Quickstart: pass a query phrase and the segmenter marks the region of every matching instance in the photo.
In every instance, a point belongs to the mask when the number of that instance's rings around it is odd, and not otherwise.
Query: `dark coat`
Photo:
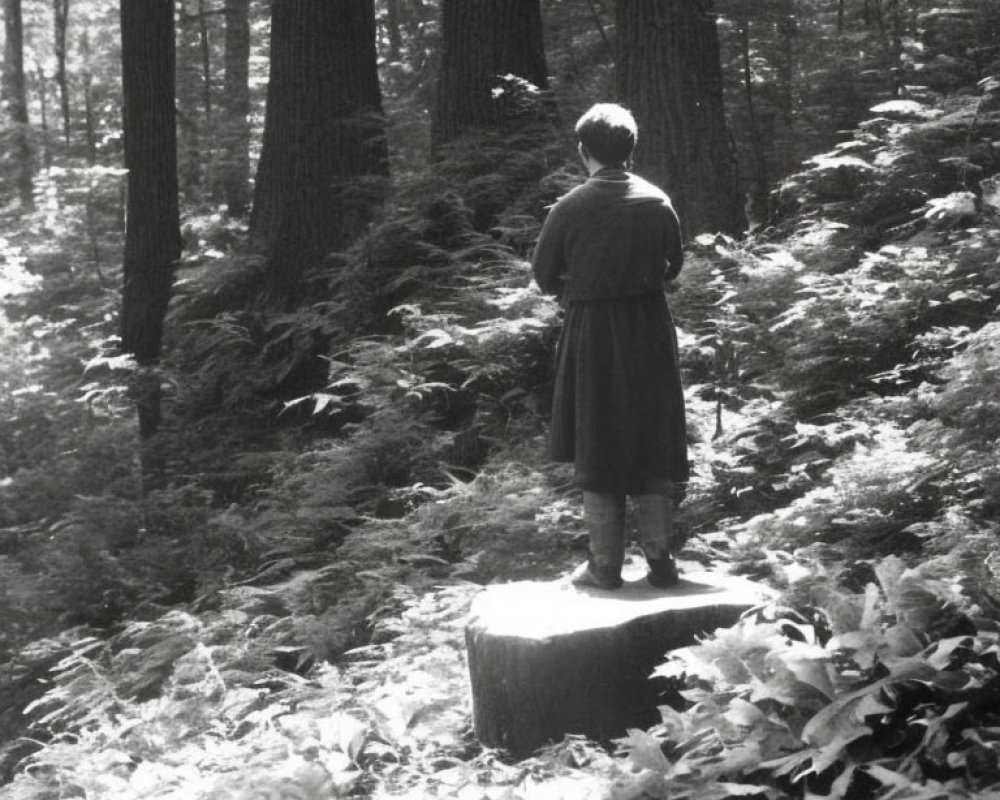
[[[642,179],[619,170],[602,170],[558,201],[552,209],[539,237],[533,260],[534,275],[542,290],[558,297],[567,310],[557,350],[557,365],[550,444],[553,459],[574,463],[576,483],[586,490],[631,495],[662,492],[663,481],[686,482],[689,476],[683,391],[679,373],[676,334],[664,293],[664,281],[678,275],[683,259],[678,220],[666,195]]]

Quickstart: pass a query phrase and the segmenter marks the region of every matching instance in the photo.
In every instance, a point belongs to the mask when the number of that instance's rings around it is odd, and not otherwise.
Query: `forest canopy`
[[[987,797],[1000,791],[997,634],[1000,629],[1000,424],[997,307],[1000,290],[1000,7],[992,0],[271,0],[4,0],[0,215],[0,798],[491,797]],[[655,677],[672,687],[658,724],[609,743],[570,737],[522,761],[480,746],[470,732],[462,631],[470,600],[490,582],[557,579],[585,549],[579,493],[544,448],[561,309],[531,283],[528,259],[549,205],[584,178],[571,125],[596,100],[628,104],[641,126],[634,168],[673,196],[685,226],[686,266],[670,297],[680,340],[693,474],[681,512],[682,564],[747,575],[778,590],[781,601],[668,656]]]

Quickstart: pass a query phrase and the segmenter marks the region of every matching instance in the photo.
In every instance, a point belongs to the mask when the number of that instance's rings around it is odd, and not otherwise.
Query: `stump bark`
[[[475,736],[486,746],[504,748],[517,757],[525,757],[549,741],[561,741],[566,734],[582,734],[602,742],[624,734],[629,727],[647,728],[659,720],[657,705],[663,705],[662,686],[650,680],[651,671],[663,661],[668,651],[692,643],[696,635],[734,624],[743,612],[767,599],[769,592],[763,587],[733,576],[714,573],[686,573],[678,586],[667,590],[651,588],[641,575],[625,573],[625,587],[616,591],[577,588],[565,583],[521,582],[491,586],[474,600],[465,633],[471,682]]]

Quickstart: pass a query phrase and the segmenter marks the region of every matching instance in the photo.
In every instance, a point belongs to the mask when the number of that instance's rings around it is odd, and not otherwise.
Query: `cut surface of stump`
[[[485,746],[505,748],[518,758],[528,755],[549,741],[561,741],[566,734],[583,734],[602,742],[624,734],[629,727],[648,727],[658,721],[658,694],[665,688],[650,680],[652,670],[664,661],[666,652],[692,643],[697,635],[734,624],[742,613],[770,597],[768,589],[736,576],[706,572],[686,572],[678,585],[669,589],[654,589],[644,579],[644,566],[625,568],[623,588],[614,591],[576,588],[567,582],[519,582],[490,586],[473,601],[466,634],[476,736]]]

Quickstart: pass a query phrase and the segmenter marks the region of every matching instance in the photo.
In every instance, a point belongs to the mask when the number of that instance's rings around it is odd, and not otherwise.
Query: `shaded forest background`
[[[687,700],[617,748],[570,739],[519,765],[478,747],[469,733],[460,627],[471,595],[490,580],[556,577],[580,557],[586,537],[569,473],[545,460],[545,427],[559,309],[530,285],[527,258],[548,204],[581,179],[570,125],[593,101],[621,99],[626,74],[657,74],[634,39],[654,11],[636,0],[542,0],[534,52],[534,76],[479,65],[489,102],[458,110],[441,90],[490,49],[462,53],[460,3],[380,0],[333,19],[313,4],[188,0],[173,5],[171,67],[176,105],[176,147],[145,152],[175,156],[176,210],[145,219],[176,224],[176,238],[129,240],[150,185],[130,183],[122,61],[154,49],[120,47],[139,32],[113,1],[5,0],[0,376],[0,771],[3,797],[410,797],[677,796],[983,797],[1000,786],[997,730],[1000,496],[997,304],[1000,294],[1000,9],[991,0],[716,0],[720,114],[711,131],[739,167],[700,196],[667,173],[661,181],[691,207],[687,268],[672,299],[681,334],[695,473],[683,511],[684,559],[749,574],[783,589],[783,603],[668,660],[661,673]],[[150,337],[123,286],[159,257],[171,282],[163,326]],[[315,107],[337,111],[332,130],[362,130],[360,150],[289,147],[287,126]],[[299,81],[303,62],[344,75],[371,56],[367,88],[346,99],[338,82]],[[295,204],[295,188],[352,171],[335,203]],[[676,119],[645,120],[636,171],[662,169],[657,133]]]

